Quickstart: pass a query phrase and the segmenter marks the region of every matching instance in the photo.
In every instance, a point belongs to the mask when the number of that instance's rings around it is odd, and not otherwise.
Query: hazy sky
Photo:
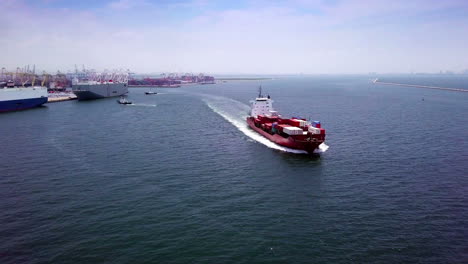
[[[142,73],[169,71],[186,72],[284,74],[298,73],[313,74],[320,73],[417,72],[460,71],[468,68],[468,0],[370,0],[366,1],[350,0],[270,0],[242,0],[232,1],[186,0],[175,1],[163,0],[82,0],[78,1],[60,0],[0,0],[0,67],[11,69],[29,64],[52,72],[73,69],[75,64],[97,69],[126,68]]]

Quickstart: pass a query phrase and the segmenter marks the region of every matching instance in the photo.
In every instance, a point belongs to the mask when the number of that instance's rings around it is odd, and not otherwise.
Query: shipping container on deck
[[[294,123],[299,123],[298,127],[299,125],[299,127],[303,127],[307,126],[307,121],[303,119],[292,119],[292,121],[296,122]]]
[[[312,134],[320,134],[321,132],[322,131],[318,128],[311,126],[308,128],[308,131]]]
[[[303,130],[301,128],[297,127],[284,127],[283,130],[284,133],[290,135],[303,135]]]
[[[284,128],[288,127],[292,127],[290,125],[284,124],[279,124],[277,127],[278,131],[283,132],[284,130]]]

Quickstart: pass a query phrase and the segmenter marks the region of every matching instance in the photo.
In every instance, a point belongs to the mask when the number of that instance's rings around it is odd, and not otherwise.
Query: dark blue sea
[[[468,263],[468,93],[373,84],[371,76],[315,76],[283,77],[270,80],[221,82],[217,84],[156,89],[157,95],[144,95],[148,88],[131,88],[128,98],[135,105],[119,105],[114,98],[84,102],[73,101],[50,104],[37,109],[0,114],[0,263],[341,263]],[[309,156],[274,145],[247,128],[244,119],[249,109],[249,100],[254,99],[259,85],[275,100],[274,107],[284,116],[297,116],[320,121],[327,132],[326,144],[329,148],[319,155]],[[438,79],[437,86],[443,86],[444,80]]]

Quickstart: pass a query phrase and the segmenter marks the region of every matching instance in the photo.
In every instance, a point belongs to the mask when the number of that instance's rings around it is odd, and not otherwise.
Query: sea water
[[[369,76],[280,77],[273,80],[251,81],[232,81],[217,84],[158,89],[158,95],[145,96],[146,88],[130,88],[129,98],[136,106],[118,105],[114,98],[85,102],[73,101],[51,104],[36,109],[0,115],[0,263],[403,263],[463,263],[468,257],[466,249],[467,219],[468,154],[467,131],[468,94],[394,86],[376,86]],[[259,84],[275,101],[274,106],[283,116],[298,116],[312,120],[320,120],[327,132],[326,145],[330,147],[318,156],[312,157],[274,144],[250,130],[245,123],[249,101],[255,98]]]

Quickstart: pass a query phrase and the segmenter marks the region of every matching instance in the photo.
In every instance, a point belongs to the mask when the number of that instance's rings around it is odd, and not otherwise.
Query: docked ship
[[[321,125],[319,121],[310,122],[305,119],[299,118],[289,118],[285,119],[274,110],[272,105],[273,101],[270,96],[264,97],[261,93],[261,88],[258,97],[253,101],[251,101],[252,105],[250,116],[246,118],[248,125],[254,130],[271,141],[279,145],[293,149],[306,151],[311,155],[325,140],[325,129],[321,128]]]
[[[72,92],[76,95],[78,100],[89,100],[105,98],[110,97],[115,97],[124,95],[128,93],[128,73],[126,72],[101,73],[91,72],[85,72],[83,73],[77,74],[73,77],[72,82]]]
[[[48,101],[48,96],[47,87],[41,86],[31,86],[27,87],[19,86],[15,86],[14,82],[10,81],[4,83],[0,89],[0,112],[14,111],[27,109],[37,107],[42,105]]]

